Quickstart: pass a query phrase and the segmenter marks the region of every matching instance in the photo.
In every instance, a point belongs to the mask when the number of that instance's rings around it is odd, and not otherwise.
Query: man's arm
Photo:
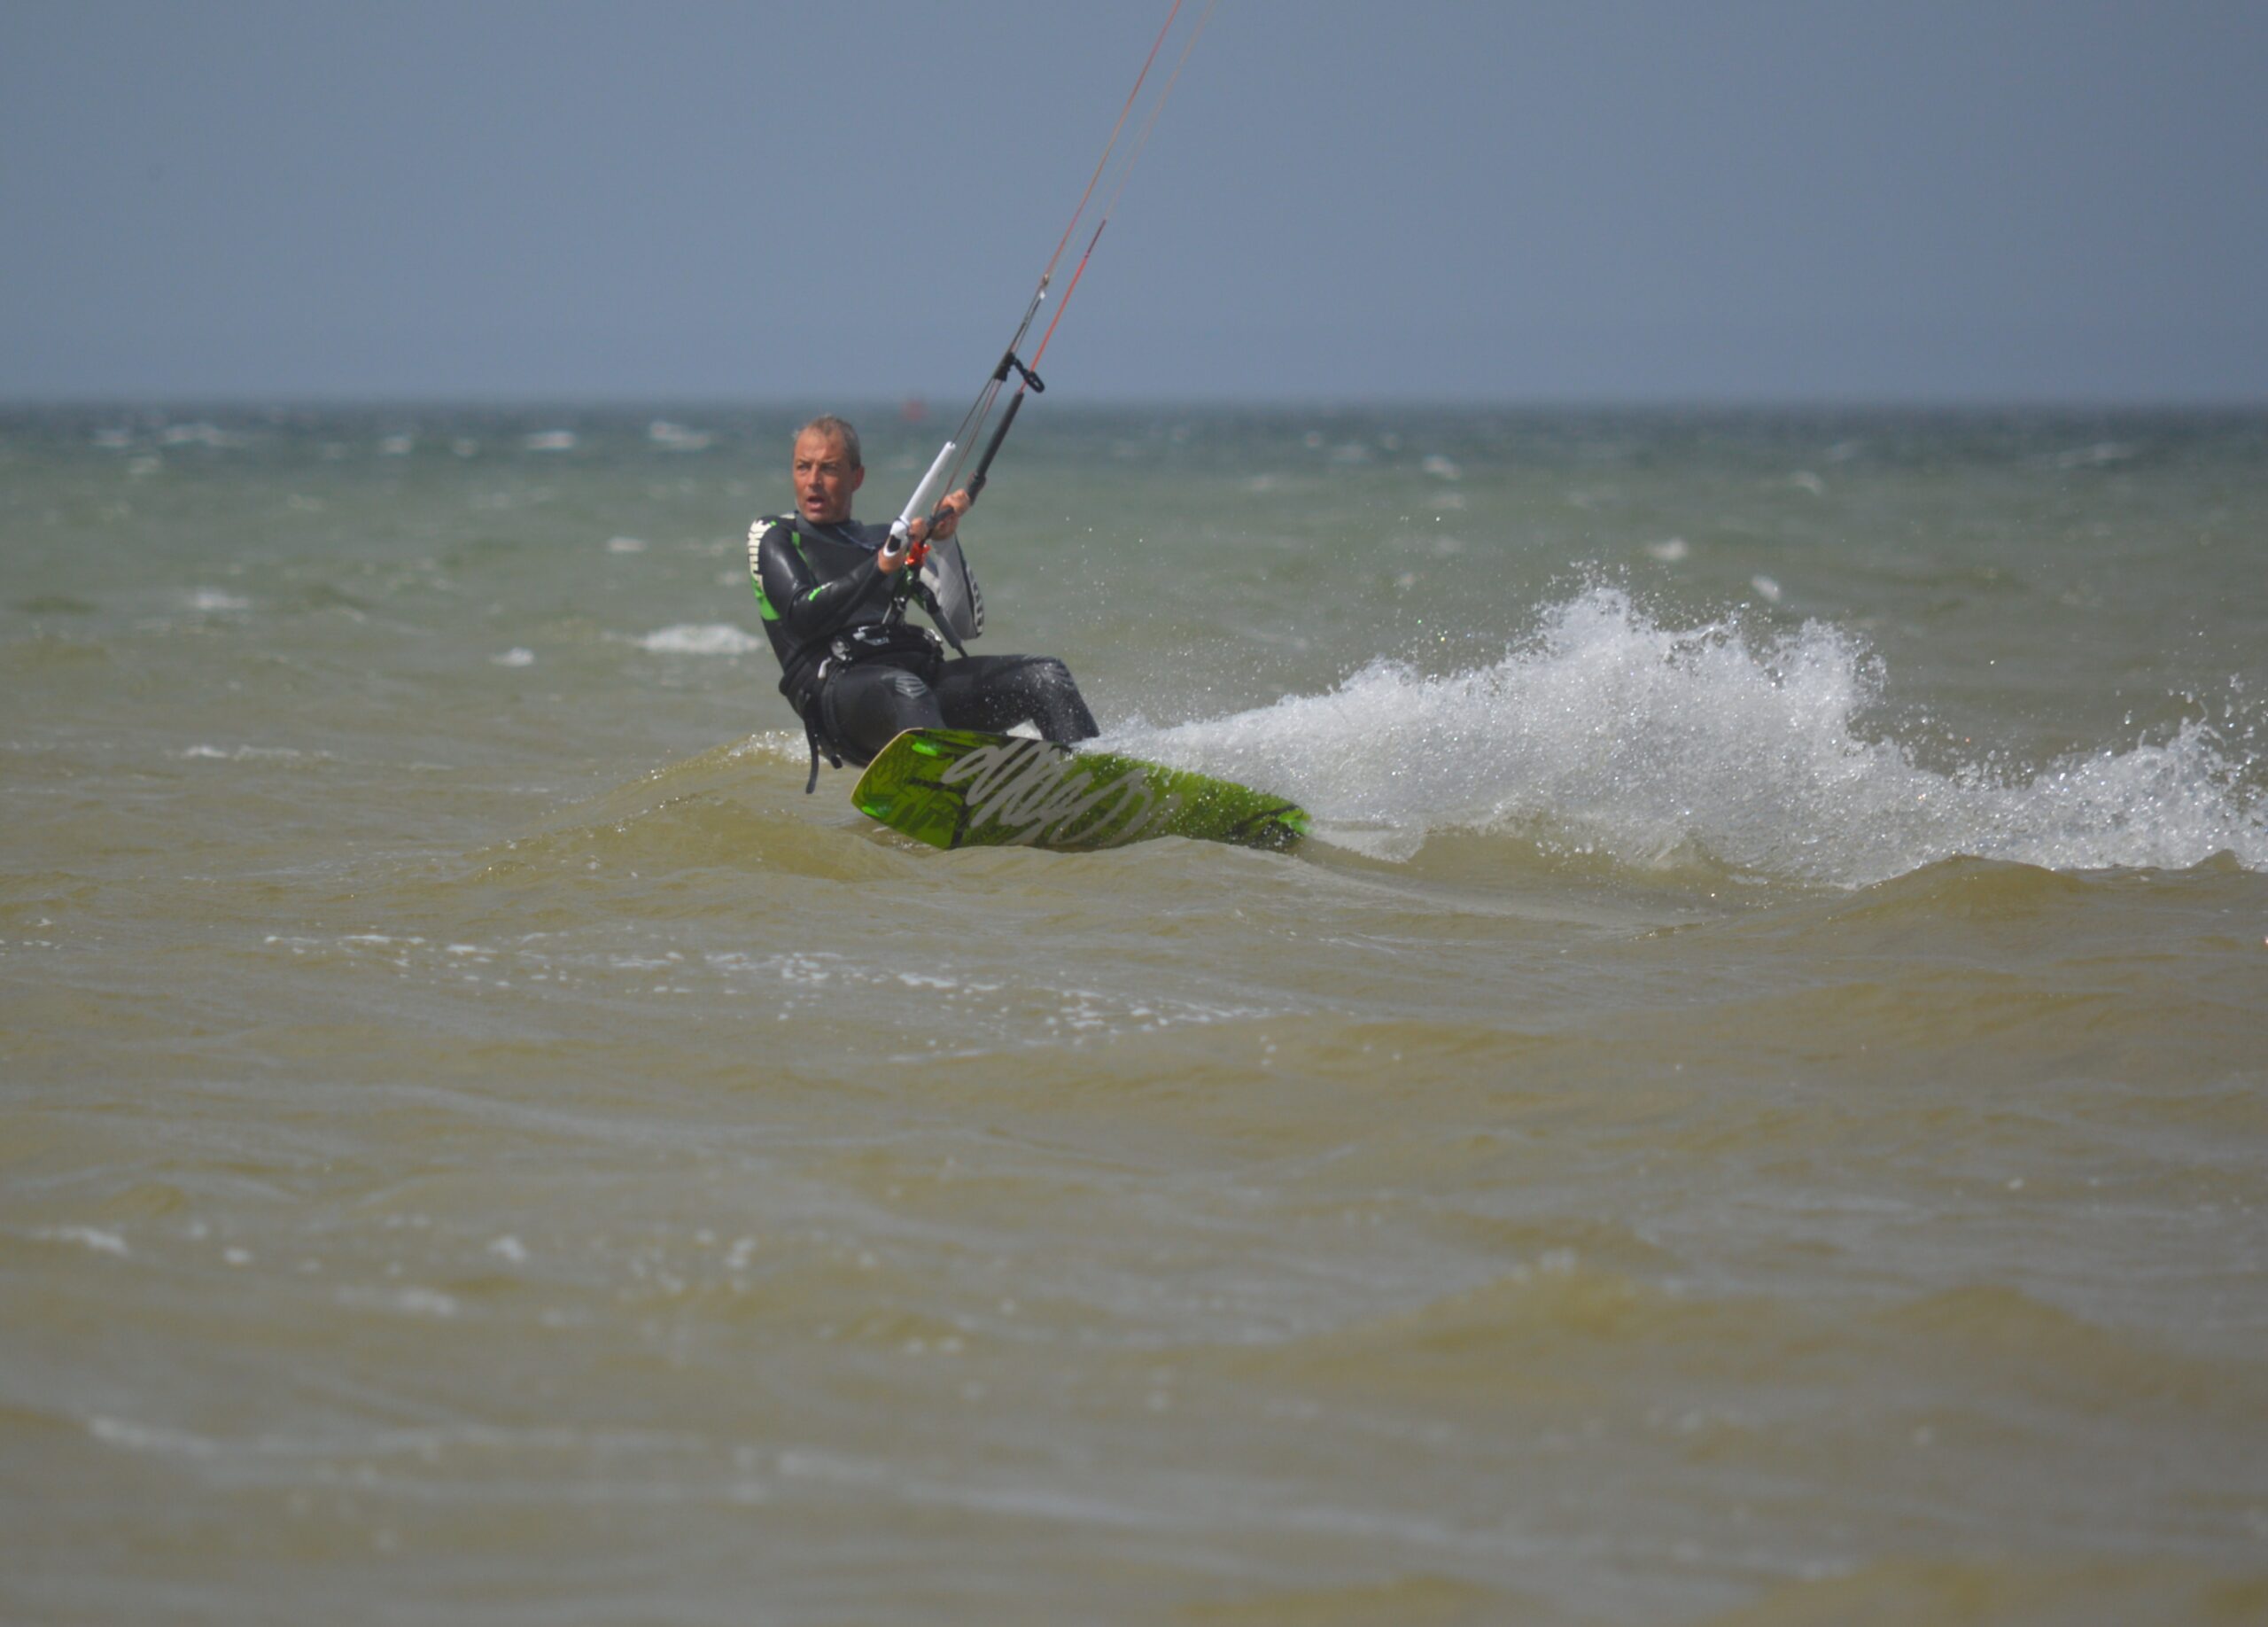
[[[782,622],[798,646],[825,636],[843,623],[882,582],[882,573],[874,561],[863,561],[843,576],[820,583],[792,539],[792,525],[781,520],[765,529],[757,551],[757,588],[765,619]]]

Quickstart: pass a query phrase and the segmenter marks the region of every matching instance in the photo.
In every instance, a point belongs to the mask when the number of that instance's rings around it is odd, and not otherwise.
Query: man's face
[[[804,519],[815,524],[840,524],[850,517],[852,495],[864,481],[865,470],[850,465],[843,441],[821,432],[809,431],[798,437],[793,450],[792,478],[799,511]]]

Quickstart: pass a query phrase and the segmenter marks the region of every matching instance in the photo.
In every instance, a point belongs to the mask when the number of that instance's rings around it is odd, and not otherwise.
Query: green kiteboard
[[[1293,847],[1307,831],[1308,817],[1296,805],[1228,781],[1107,752],[1084,752],[1037,739],[968,730],[915,729],[900,733],[866,768],[851,792],[859,811],[904,834],[940,848],[1021,845],[1061,851],[1090,851],[1165,836],[1183,836],[1280,851]]]

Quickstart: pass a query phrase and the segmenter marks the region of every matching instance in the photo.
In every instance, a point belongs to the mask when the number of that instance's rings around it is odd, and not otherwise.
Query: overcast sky
[[[1503,0],[1220,0],[1049,354],[1056,400],[2268,401],[2268,4],[2127,0],[1517,4]],[[536,4],[534,0],[0,0],[0,399],[850,400],[968,393],[998,354],[1086,180],[1169,0],[835,0]]]

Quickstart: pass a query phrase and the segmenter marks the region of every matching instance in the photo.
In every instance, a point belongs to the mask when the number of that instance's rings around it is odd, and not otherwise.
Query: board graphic
[[[940,848],[1021,845],[1061,851],[1089,851],[1165,836],[1183,836],[1279,851],[1293,847],[1308,830],[1307,814],[1290,802],[1223,779],[1107,752],[1084,752],[1039,740],[969,730],[919,729],[902,732],[868,766],[851,793],[861,812],[900,832]]]

